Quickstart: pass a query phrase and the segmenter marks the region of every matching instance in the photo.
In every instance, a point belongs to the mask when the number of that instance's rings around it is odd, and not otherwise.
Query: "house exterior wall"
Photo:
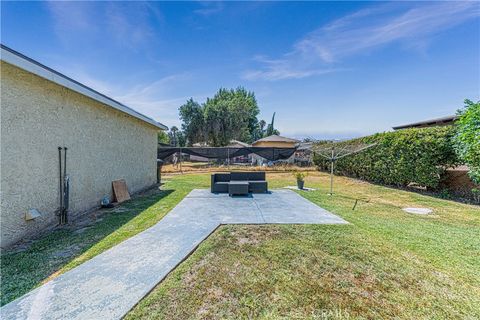
[[[457,167],[447,169],[444,174],[442,181],[440,182],[439,189],[441,190],[445,189],[457,196],[463,197],[469,199],[474,199],[474,195],[471,189],[480,189],[480,185],[476,185],[470,178],[468,174],[469,170],[467,166],[462,165]]]
[[[294,148],[296,144],[295,142],[277,141],[257,141],[259,142],[255,142],[251,145],[254,147],[267,147],[286,148]],[[254,154],[252,156],[252,160],[254,163],[261,164],[269,161],[258,155]],[[288,163],[293,163],[294,159],[294,155],[292,155],[289,159],[285,160]]]
[[[101,198],[106,195],[112,196],[111,181],[124,178],[131,193],[138,191],[156,183],[156,168],[157,128],[154,126],[73,91],[1,61],[1,171],[0,175],[1,213],[0,219],[1,247],[5,247],[25,237],[57,224],[58,219],[56,215],[59,205],[59,171],[58,146],[68,146],[67,161],[67,174],[70,178],[70,211],[69,218],[99,205]],[[42,215],[34,220],[25,221],[25,213],[32,208],[39,210]]]
[[[260,142],[256,142],[252,145],[255,147],[268,147],[287,148],[294,148],[296,144],[295,142],[291,142],[273,141],[258,141]]]

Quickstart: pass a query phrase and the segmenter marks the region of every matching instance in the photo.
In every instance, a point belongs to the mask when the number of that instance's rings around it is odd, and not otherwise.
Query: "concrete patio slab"
[[[275,190],[268,194],[258,194],[248,197],[230,197],[226,194],[213,194],[208,190],[195,189],[180,202],[176,207],[154,226],[116,246],[8,304],[0,309],[1,319],[120,319],[221,224],[291,224],[344,224],[348,222],[328,212],[290,190]]]

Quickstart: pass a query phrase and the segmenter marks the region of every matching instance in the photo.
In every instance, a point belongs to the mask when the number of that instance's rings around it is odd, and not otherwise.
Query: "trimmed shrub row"
[[[381,184],[400,186],[404,187],[412,183],[432,189],[436,189],[441,180],[446,168],[460,164],[455,152],[453,145],[454,128],[450,126],[444,127],[420,128],[407,129],[391,132],[379,133],[374,135],[342,142],[338,145],[365,143],[378,143],[375,146],[360,153],[345,157],[335,162],[335,173]],[[329,170],[330,161],[314,154],[314,163],[322,170]]]

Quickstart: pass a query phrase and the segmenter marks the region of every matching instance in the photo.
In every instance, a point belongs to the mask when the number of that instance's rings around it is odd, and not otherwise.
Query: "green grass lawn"
[[[319,190],[300,194],[349,221],[350,225],[223,226],[209,238],[127,315],[127,319],[243,318],[286,319],[298,318],[327,319],[364,318],[441,319],[480,319],[480,210],[478,206],[471,206],[412,193],[373,185],[341,177],[336,179],[336,195],[327,196],[328,178],[325,174],[315,173],[307,177],[306,184]],[[157,222],[193,188],[208,188],[209,178],[207,174],[173,176],[163,188],[164,192],[156,192],[136,199],[122,206],[122,210],[106,214],[104,219],[82,233],[65,230],[56,232],[36,242],[25,252],[2,254],[2,304],[12,300],[51,278],[72,268]],[[295,184],[290,173],[273,173],[267,175],[271,188]],[[432,208],[435,214],[430,216],[417,216],[404,213],[400,208],[418,206]],[[355,197],[369,201],[361,203],[352,211]],[[58,255],[69,248],[74,248],[72,255]]]
[[[1,306],[24,294],[47,281],[73,268],[134,235],[148,228],[156,223],[195,187],[208,187],[208,178],[191,181],[183,179],[171,184],[171,187],[163,187],[162,191],[154,190],[125,203],[115,209],[107,211],[98,221],[91,226],[79,232],[72,228],[56,230],[34,242],[26,251],[12,252],[7,251],[2,253],[0,263],[1,279],[0,284]]]
[[[480,319],[480,208],[342,178],[336,180],[337,195],[327,196],[328,176],[316,174],[307,178],[307,185],[320,190],[301,195],[349,221],[351,225],[285,226],[223,226],[130,312],[126,319],[244,318],[291,319],[399,318],[406,319]],[[270,174],[268,178],[273,188],[293,184],[291,174]],[[426,217],[407,214],[400,209],[406,206],[418,206],[432,208],[436,214]],[[362,198],[370,202],[363,202],[353,211],[354,198]],[[202,177],[184,176],[177,178],[202,181]]]

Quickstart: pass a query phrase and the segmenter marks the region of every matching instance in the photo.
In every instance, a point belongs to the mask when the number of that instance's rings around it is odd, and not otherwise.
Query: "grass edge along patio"
[[[316,173],[307,177],[309,185],[319,189],[313,192],[298,192],[303,196],[347,220],[352,224],[337,229],[327,226],[292,226],[266,227],[230,226],[221,228],[205,242],[126,317],[148,317],[182,318],[202,312],[207,317],[229,314],[233,316],[295,316],[293,304],[304,314],[318,310],[342,311],[354,316],[358,314],[384,317],[397,316],[424,318],[431,316],[431,305],[435,305],[434,314],[441,318],[475,315],[480,297],[478,290],[478,257],[475,253],[479,238],[475,236],[479,222],[478,207],[379,186],[346,178],[337,178],[340,187],[336,197],[327,196],[328,175]],[[48,261],[36,275],[14,272],[2,282],[2,292],[10,286],[17,287],[16,296],[74,267],[155,223],[173,207],[193,188],[209,188],[210,177],[207,173],[166,177],[165,190],[143,195],[105,214],[102,220],[81,232],[70,230],[59,231],[34,243],[29,249],[3,257],[2,270],[17,270],[28,267],[32,250],[39,261]],[[271,188],[283,187],[291,183],[291,173],[267,173]],[[435,213],[429,216],[410,215],[400,209],[405,205],[430,207]],[[359,194],[371,200],[352,211],[353,199]],[[299,296],[300,287],[312,294],[315,299],[298,301],[291,298]],[[276,304],[266,303],[275,296]],[[52,242],[57,244],[52,248],[45,245]],[[248,297],[257,299],[253,306]],[[448,301],[445,295],[438,292],[448,292]],[[207,292],[206,299],[199,298]],[[118,229],[110,229],[116,223]],[[92,235],[102,235],[96,239]]]

